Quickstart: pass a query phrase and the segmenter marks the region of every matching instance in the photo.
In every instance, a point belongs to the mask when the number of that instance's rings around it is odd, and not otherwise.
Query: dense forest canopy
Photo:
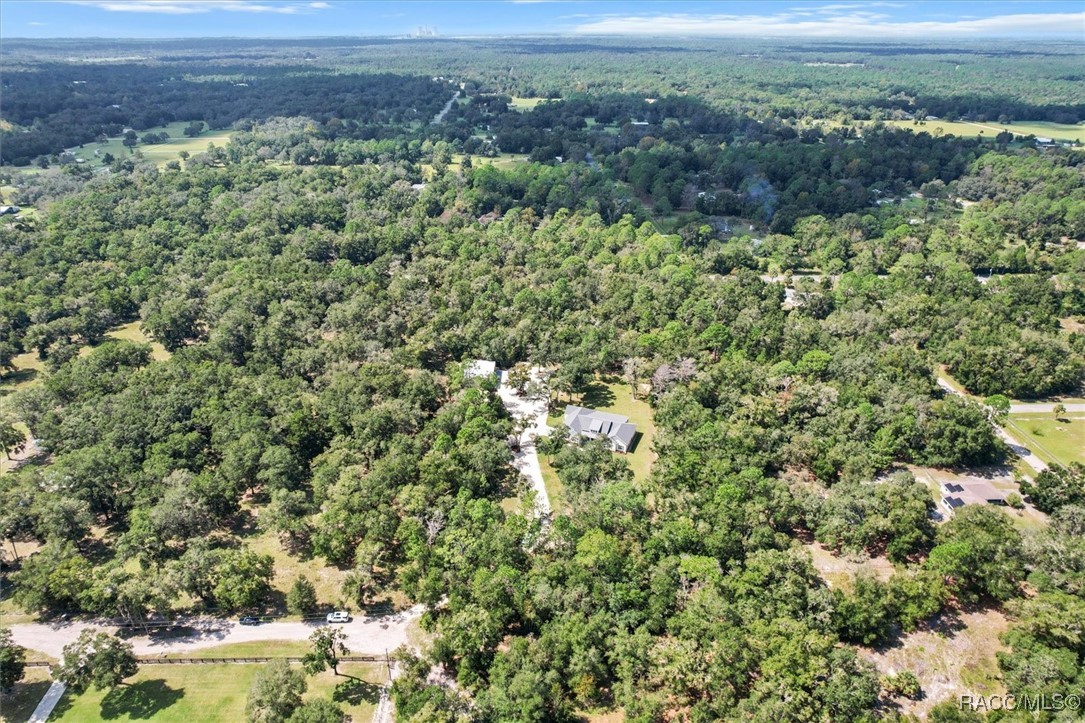
[[[942,368],[979,397],[1033,399],[1080,392],[1085,366],[1085,152],[1003,137],[985,140],[902,130],[877,122],[899,112],[1077,122],[1085,113],[1078,47],[881,46],[698,41],[685,48],[620,41],[323,41],[141,42],[141,59],[78,65],[67,57],[137,53],[135,44],[6,43],[2,180],[34,214],[0,222],[0,355],[6,430],[24,424],[43,458],[0,477],[0,536],[38,548],[3,568],[14,602],[29,613],[102,615],[137,622],[154,613],[272,611],[273,558],[252,546],[256,532],[274,532],[286,554],[315,556],[347,573],[341,599],[359,607],[391,593],[427,606],[428,651],[404,654],[393,692],[400,721],[566,721],[590,710],[622,709],[626,720],[901,720],[872,664],[860,653],[964,610],[1002,609],[1013,619],[997,662],[1010,693],[1064,693],[1085,686],[1080,620],[1085,600],[1085,467],[1055,465],[1019,486],[1046,522],[1023,532],[1000,507],[971,505],[940,522],[930,488],[911,470],[993,465],[1011,454],[994,430],[998,402],[945,393],[936,378]],[[524,493],[507,440],[518,427],[489,382],[462,373],[470,358],[539,367],[559,400],[574,401],[598,379],[619,379],[649,404],[656,429],[650,474],[639,475],[606,445],[554,438],[543,451],[563,487],[567,505],[545,520],[501,504]],[[14,169],[129,126],[142,132],[168,121],[199,121],[234,132],[230,143],[157,165],[133,153],[99,167]],[[884,557],[891,574],[828,585],[806,550],[815,542],[834,553]],[[131,321],[159,347],[108,335]],[[528,110],[510,108],[514,95],[553,98]],[[27,358],[41,366],[37,378],[25,380]]]

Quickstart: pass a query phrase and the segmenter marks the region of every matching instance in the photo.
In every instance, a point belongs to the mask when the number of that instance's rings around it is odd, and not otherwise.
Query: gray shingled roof
[[[581,407],[569,404],[566,408],[564,415],[564,423],[574,433],[592,437],[605,436],[614,441],[619,442],[622,448],[628,450],[636,433],[636,426],[629,422],[626,416]]]

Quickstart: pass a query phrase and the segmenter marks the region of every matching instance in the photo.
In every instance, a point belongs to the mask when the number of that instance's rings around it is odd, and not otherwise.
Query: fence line
[[[241,663],[264,663],[279,660],[285,660],[289,662],[299,662],[303,661],[303,656],[242,656],[240,657],[188,657],[182,658],[172,657],[137,657],[137,663],[141,665],[147,665],[208,664]],[[346,656],[338,659],[340,663],[363,662],[377,662],[389,664],[391,659],[384,655],[360,655],[358,656]]]

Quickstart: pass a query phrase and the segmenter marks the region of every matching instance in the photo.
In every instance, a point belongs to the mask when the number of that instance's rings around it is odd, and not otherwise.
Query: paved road
[[[539,516],[547,519],[551,513],[551,504],[546,490],[536,449],[536,437],[548,435],[553,429],[547,425],[547,399],[529,399],[517,394],[515,389],[506,384],[507,373],[502,371],[498,394],[513,419],[528,418],[532,424],[521,434],[519,451],[515,453],[513,464],[530,482],[536,493],[536,506]],[[531,369],[532,379],[538,380],[538,368]]]
[[[1036,413],[1053,414],[1056,403],[1013,403],[1010,408],[1010,412],[1016,414],[1025,414]],[[1068,413],[1085,413],[1085,403],[1067,403],[1063,405]]]
[[[434,125],[441,123],[446,115],[451,109],[460,94],[460,91],[456,91],[455,93],[440,112],[431,120],[431,124]]]
[[[996,433],[1011,449],[1017,455],[1037,473],[1047,469],[1048,465],[1038,458],[1029,448],[1010,433],[997,424],[992,424]],[[959,391],[954,388],[948,381],[939,376],[936,381],[940,387],[951,394],[960,395]]]
[[[182,636],[140,635],[125,638],[133,644],[135,654],[142,656],[184,653],[224,644],[266,641],[305,641],[323,621],[301,622],[272,622],[254,626],[242,626],[233,620],[201,618],[181,621],[186,631]],[[424,607],[417,605],[395,615],[356,618],[351,623],[339,625],[347,635],[346,644],[353,654],[383,654],[408,643],[407,631],[422,614]],[[64,646],[74,641],[83,629],[117,632],[117,628],[106,624],[70,622],[57,624],[34,623],[10,625],[15,643],[59,659]]]
[[[65,684],[55,680],[48,689],[28,720],[28,723],[44,723],[47,721],[66,689]]]

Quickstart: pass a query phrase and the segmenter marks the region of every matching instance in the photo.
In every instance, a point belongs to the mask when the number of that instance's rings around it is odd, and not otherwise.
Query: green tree
[[[308,638],[313,648],[303,657],[303,665],[309,674],[314,675],[328,668],[332,668],[334,675],[339,675],[337,667],[340,657],[350,652],[345,644],[346,634],[339,628],[327,626],[321,626]]]
[[[26,656],[26,649],[14,642],[10,630],[6,629],[0,629],[0,691],[9,691],[24,675]]]
[[[81,599],[93,580],[92,567],[70,542],[49,544],[24,561],[20,570],[12,576],[15,588],[13,595],[15,601],[25,610],[76,610],[80,608]]]
[[[11,454],[21,452],[26,446],[26,435],[21,431],[11,421],[0,421],[0,444],[3,448],[5,459],[11,460]]]
[[[344,723],[346,717],[342,709],[333,702],[324,698],[316,698],[304,703],[296,709],[288,720],[288,723]]]
[[[1006,600],[1019,593],[1019,585],[1024,575],[1020,535],[1007,515],[998,508],[984,505],[967,505],[957,511],[952,519],[938,530],[938,544],[931,552],[925,564],[927,568],[941,574],[949,586],[962,598],[973,601],[985,596]]]
[[[77,692],[81,692],[92,686],[96,689],[114,688],[122,683],[124,679],[136,675],[138,665],[131,645],[109,634],[84,629],[76,641],[64,647],[61,664],[56,670],[55,677]]]
[[[294,669],[286,660],[275,660],[263,666],[257,673],[252,683],[246,705],[247,720],[251,723],[286,723],[302,703],[302,695],[308,687],[302,671]]]
[[[220,555],[215,571],[217,581],[214,587],[214,599],[227,610],[239,610],[255,608],[262,602],[270,590],[270,584],[273,574],[273,558],[268,555],[263,555],[247,550],[225,550]]]
[[[317,599],[315,586],[303,575],[296,580],[287,594],[287,608],[290,613],[296,615],[305,615],[310,613],[317,607]]]

